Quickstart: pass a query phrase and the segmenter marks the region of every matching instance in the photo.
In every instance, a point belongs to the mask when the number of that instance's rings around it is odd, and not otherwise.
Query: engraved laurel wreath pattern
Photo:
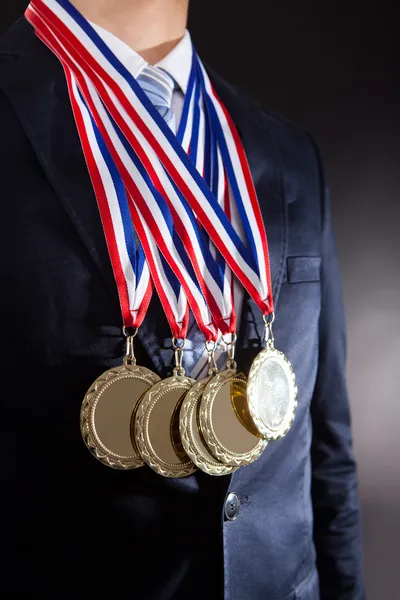
[[[248,402],[251,415],[256,426],[264,437],[270,441],[275,441],[284,437],[290,429],[294,421],[298,404],[297,400],[298,390],[294,371],[290,362],[284,354],[275,348],[267,348],[257,355],[250,369],[248,387]],[[289,420],[284,422],[282,430],[278,432],[274,432],[267,428],[265,424],[259,416],[259,412],[253,396],[255,396],[254,389],[256,382],[258,373],[265,361],[265,356],[272,355],[281,359],[288,367],[290,375],[290,381],[293,391],[293,408],[291,416]]]
[[[215,458],[225,464],[238,467],[245,466],[254,462],[261,456],[267,444],[267,440],[261,439],[252,451],[245,454],[239,454],[229,451],[220,444],[217,437],[212,424],[212,407],[216,394],[228,378],[235,379],[235,373],[232,371],[223,371],[209,382],[207,393],[203,396],[203,400],[200,405],[200,410],[199,414],[202,432],[207,444]]]
[[[125,378],[130,378],[144,380],[151,386],[159,381],[159,377],[147,369],[138,366],[124,365],[124,366],[111,369],[102,374],[92,385],[86,395],[83,401],[80,414],[80,426],[83,439],[90,452],[102,463],[114,469],[125,470],[138,468],[144,465],[143,461],[139,456],[121,457],[108,453],[99,444],[94,433],[93,412],[94,404],[99,393],[106,386],[111,385],[115,382]]]
[[[180,416],[180,434],[183,445],[186,452],[191,459],[197,466],[200,469],[207,474],[215,476],[221,476],[230,474],[237,470],[237,467],[224,464],[217,465],[207,461],[198,453],[189,433],[190,429],[191,411],[196,409],[191,406],[192,404],[187,396],[182,405]],[[198,383],[196,387],[197,391],[196,396],[200,397],[208,383],[208,379]],[[188,396],[191,394],[190,390]]]
[[[149,421],[151,411],[154,406],[158,396],[167,388],[178,387],[189,390],[192,386],[192,382],[189,378],[185,378],[181,376],[174,376],[164,380],[160,381],[145,394],[140,402],[136,415],[135,430],[135,438],[141,456],[146,464],[159,474],[168,478],[176,478],[185,477],[196,471],[196,466],[191,461],[178,467],[170,463],[166,463],[160,464],[150,450],[150,443],[148,431]],[[185,384],[184,388],[181,383]]]

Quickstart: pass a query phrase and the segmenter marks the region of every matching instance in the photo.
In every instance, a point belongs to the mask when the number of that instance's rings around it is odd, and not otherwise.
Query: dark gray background
[[[227,79],[245,86],[268,106],[310,130],[322,148],[331,185],[333,210],[342,269],[349,342],[348,376],[352,407],[356,455],[358,459],[364,526],[366,574],[369,600],[394,600],[397,590],[400,529],[400,404],[398,378],[400,351],[400,241],[399,237],[400,203],[399,145],[400,125],[398,116],[399,88],[395,75],[394,40],[394,6],[388,0],[340,0],[271,2],[265,0],[192,0],[190,28],[200,55]],[[3,0],[0,12],[0,30],[4,30],[22,12],[27,2],[23,0]]]

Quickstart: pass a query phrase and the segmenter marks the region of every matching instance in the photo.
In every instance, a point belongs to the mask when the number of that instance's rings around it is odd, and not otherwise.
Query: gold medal
[[[213,376],[210,376],[198,382],[191,388],[184,398],[180,412],[180,435],[184,449],[195,465],[204,472],[210,475],[219,476],[231,474],[238,468],[236,467],[224,464],[218,461],[208,449],[200,431],[199,416],[200,401],[204,391]]]
[[[234,359],[236,338],[234,333],[231,342],[224,341],[228,351],[228,357],[225,370],[212,377],[206,385],[200,400],[198,419],[202,437],[211,453],[217,461],[233,467],[237,467],[250,464],[259,458],[268,442],[260,436],[247,410],[247,381],[244,375],[237,373],[237,366]]]
[[[93,455],[104,464],[115,469],[132,469],[141,467],[144,463],[130,434],[132,416],[143,394],[157,382],[161,379],[150,370],[144,367],[137,366],[133,353],[133,336],[128,338],[128,350],[122,366],[111,369],[102,374],[92,385],[88,391],[82,404],[80,418],[81,432],[85,443]]]
[[[297,406],[297,389],[295,375],[291,364],[284,354],[274,347],[274,340],[272,332],[272,321],[266,324],[266,347],[255,359],[250,370],[248,386],[248,405],[251,416],[260,434],[268,440],[276,440],[282,438],[289,430],[294,420]]]
[[[145,394],[139,404],[136,414],[134,429],[132,433],[142,458],[146,464],[159,474],[165,477],[174,478],[184,477],[193,473],[196,469],[195,465],[185,452],[179,437],[179,411],[185,395],[192,387],[196,381],[185,376],[181,364],[181,348],[175,348],[176,355],[180,353],[173,376],[158,382]]]
[[[202,435],[209,449],[217,460],[227,465],[237,467],[250,464],[259,458],[267,445],[267,441],[259,436],[254,428],[251,432],[244,424],[241,413],[241,407],[247,403],[247,382],[243,374],[237,374],[235,369],[227,368],[209,381],[203,393],[200,403],[199,419]]]
[[[176,438],[176,416],[185,395],[191,388],[195,382],[190,378],[178,374],[156,383],[143,397],[140,403],[136,414],[134,435],[141,456],[145,463],[161,475],[173,478],[184,477],[193,473],[196,469],[195,465],[179,446],[179,442]]]

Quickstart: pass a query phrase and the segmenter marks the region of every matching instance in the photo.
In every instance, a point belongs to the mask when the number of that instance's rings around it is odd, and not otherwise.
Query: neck
[[[184,35],[187,22],[188,0],[71,0],[75,7],[89,20],[106,29],[118,37],[144,58],[149,64],[155,64],[172,50]]]

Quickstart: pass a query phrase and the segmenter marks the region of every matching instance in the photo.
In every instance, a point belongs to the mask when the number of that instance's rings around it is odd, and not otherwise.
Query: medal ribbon
[[[125,246],[130,247],[134,241],[133,222],[136,230],[142,226],[141,221],[137,219],[132,203],[128,201],[129,194],[124,187],[122,180],[102,137],[79,91],[75,80],[70,71],[66,69],[67,83],[84,153],[96,195],[114,272],[116,274],[119,264],[115,257],[121,255],[116,253],[115,249],[121,247],[123,253]],[[140,257],[140,265],[146,276],[151,291],[151,282],[148,262],[154,283],[165,311],[166,316],[170,325],[173,337],[184,338],[186,334],[188,319],[187,301],[178,282],[172,273],[166,274],[168,267],[161,255],[149,231],[141,232],[140,238],[146,240],[144,246],[147,252],[143,252],[143,244],[138,244],[137,252]],[[121,305],[125,328],[131,325],[138,329],[148,308],[150,297],[140,305],[139,314],[141,318],[130,321],[126,317],[122,300]],[[119,231],[115,225],[115,217],[110,223],[108,215],[116,211],[119,206],[125,231]],[[119,294],[121,299],[121,290],[132,289],[134,282],[128,280],[125,286],[116,279]],[[150,261],[145,261],[145,254],[149,255]],[[117,198],[112,193],[115,189]],[[120,280],[124,282],[122,275]]]
[[[125,188],[116,166],[79,90],[75,79],[70,69],[63,63],[66,75],[73,111],[92,183],[94,188],[119,295],[124,326],[139,328],[145,316],[152,294],[152,285],[150,277],[149,264],[153,279],[170,325],[173,337],[182,338],[186,336],[188,320],[187,300],[179,284],[160,253],[151,234],[138,218],[132,204],[128,202],[129,194]],[[136,248],[132,223],[141,233],[140,237],[143,243]],[[48,44],[56,54],[56,47],[47,39]],[[145,261],[145,253],[151,260]],[[168,269],[169,277],[165,274]]]
[[[90,107],[90,111],[101,131],[103,137],[107,142],[107,146],[112,148],[109,132],[114,139],[112,140],[118,150],[114,154],[119,171],[124,171],[124,167],[118,159],[118,157],[124,154],[124,149],[128,154],[131,149],[122,135],[114,135],[118,132],[116,127],[113,128],[110,119],[106,128],[103,127],[108,118],[103,105],[96,94],[91,81],[80,72],[75,69],[74,74],[79,84],[79,88],[83,93],[87,102]],[[169,215],[165,215],[165,202],[163,207],[162,198],[155,187],[152,186],[152,182],[142,164],[136,159],[136,168],[141,171],[142,179],[147,179],[146,183],[149,188],[152,188],[153,204],[150,212],[146,203],[149,199],[149,194],[147,193],[146,200],[139,205],[137,201],[138,196],[140,196],[132,178],[130,182],[133,186],[134,194],[131,194],[131,200],[135,199],[135,204],[138,214],[131,210],[132,215],[136,229],[143,245],[150,264],[154,262],[149,251],[151,236],[147,235],[147,244],[144,238],[146,233],[146,228],[145,219],[152,225],[157,222],[154,218],[154,211],[160,210],[164,209],[163,220]],[[186,272],[183,268],[184,276],[182,282],[185,288],[186,281],[195,282],[195,292],[197,296],[197,306],[196,301],[189,289],[188,297],[190,298],[193,311],[200,326],[207,339],[215,339],[216,335],[216,330],[210,319],[209,313],[197,285],[196,279],[193,274],[188,275],[191,269],[189,262],[186,259]],[[28,11],[27,16],[35,27],[38,34],[43,40],[57,55],[63,64],[64,68],[69,72],[68,82],[72,77],[71,59],[61,43],[58,42],[49,27],[46,27],[45,24],[38,15],[35,9],[31,7]],[[234,326],[234,315],[232,309],[233,305],[230,292],[226,297],[228,302],[227,318],[219,316],[219,327],[223,333],[231,331]],[[216,288],[215,281],[208,274],[208,281],[212,282],[211,292],[213,295],[211,298],[215,310],[218,306],[214,299],[214,295],[221,295],[221,289],[224,285],[224,280],[220,270],[216,270],[214,265],[214,272],[219,276],[219,289]],[[199,254],[204,254],[207,259],[210,254],[209,248],[204,248],[204,242],[200,237],[198,229],[195,225],[195,220],[193,215],[188,209],[188,215],[192,221],[193,231],[202,245],[203,249]],[[182,263],[181,257],[185,260],[186,255],[180,239],[175,236],[170,235],[170,246],[172,239],[179,251],[175,253],[179,260],[178,262]],[[70,94],[76,98],[72,98],[74,107],[80,104],[75,88],[70,85]],[[166,240],[165,231],[162,231],[162,243],[159,245],[164,245],[164,254],[168,255],[168,249],[166,252],[165,238]],[[154,275],[154,265],[151,269],[159,293],[162,292],[162,285],[157,285],[157,279]],[[167,183],[172,189],[172,183],[167,175]],[[87,160],[91,161],[90,152],[86,152]],[[199,318],[199,303],[201,306],[202,312]],[[129,173],[125,168],[125,175],[128,173],[127,179],[129,180]],[[208,259],[207,263],[213,265],[213,261]],[[169,264],[174,263],[169,255]],[[142,221],[140,224],[137,220],[139,215]],[[138,177],[136,175],[133,179],[137,182]],[[205,264],[205,271],[208,272],[208,268]],[[135,160],[136,157],[132,157],[131,151],[131,159]],[[170,223],[170,234],[171,232],[172,223]],[[146,214],[144,219],[142,210]],[[188,291],[188,285],[184,291]],[[181,194],[178,189],[177,193]],[[176,269],[176,262],[174,266]]]
[[[180,127],[177,140],[134,80],[129,74],[125,72],[125,79],[130,79],[130,101],[135,100],[133,110],[124,93],[123,86],[117,85],[87,51],[85,46],[76,38],[71,42],[73,34],[55,14],[65,8],[63,16],[73,24],[88,28],[105,55],[109,50],[90,26],[68,1],[35,0],[26,14],[47,44],[49,36],[35,17],[39,6],[40,17],[51,23],[53,15],[52,31],[56,31],[68,50],[67,58],[59,56],[63,63],[68,63],[72,71],[70,55],[81,66],[79,74],[75,67],[74,74],[79,80],[79,86],[100,129],[101,125],[92,104],[94,97],[90,98],[90,88],[82,75],[85,70],[90,74],[89,81],[96,84],[96,90],[109,112],[145,167],[149,178],[148,185],[155,184],[151,195],[156,196],[155,191],[167,200],[177,232],[184,242],[194,267],[197,278],[213,314],[216,325],[225,334],[229,320],[229,331],[233,330],[232,313],[226,300],[232,294],[221,294],[221,289],[231,288],[226,275],[230,271],[225,267],[221,278],[221,257],[218,258],[219,269],[215,269],[196,225],[195,219],[186,200],[194,207],[198,219],[230,265],[247,262],[244,274],[236,268],[235,273],[244,284],[265,314],[273,310],[266,239],[259,208],[243,148],[228,114],[216,96],[195,52],[191,80],[197,68],[197,80],[201,82],[202,95],[210,127],[206,128],[206,150],[208,140],[211,150],[213,168],[210,170],[210,161],[204,160],[204,153],[198,152],[198,145],[192,129],[190,140],[189,155],[182,162],[189,172],[188,177],[192,188],[203,193],[200,197],[208,211],[206,216],[191,190],[181,177],[179,159],[189,138],[187,133],[190,128]],[[157,244],[175,273],[177,267],[163,242],[162,231],[156,227],[152,214],[155,204],[149,203],[149,196],[140,204],[135,194],[134,201],[140,215],[144,219],[154,235]],[[248,250],[230,223],[228,212],[225,169],[220,166],[219,170],[224,176],[218,177],[218,165],[222,164],[221,153],[228,173],[230,186],[238,208],[246,234]],[[166,161],[166,154],[160,146],[157,135],[171,151],[178,155],[177,169]],[[200,90],[197,85],[196,92],[189,97],[194,106],[192,119],[194,124]],[[192,112],[184,110],[181,125],[189,122]],[[221,237],[216,234],[212,219],[221,221],[219,229]],[[205,181],[200,177],[197,170],[203,160]],[[142,120],[139,111],[148,110],[147,123]],[[257,222],[255,237],[248,216]],[[221,181],[223,185],[223,204],[219,204]],[[228,243],[221,251],[221,240],[224,236]],[[112,54],[108,69],[113,70],[110,65],[117,60]],[[249,278],[256,283],[263,293],[259,293]],[[184,285],[183,273],[178,273],[180,282]],[[165,170],[160,170],[161,163],[157,165],[157,156],[161,161]],[[193,309],[194,300],[188,293],[189,301]],[[97,60],[101,59],[104,55],[97,51]],[[218,140],[217,152],[214,137],[214,131]],[[76,20],[70,18],[68,11],[72,12]],[[264,251],[260,253],[260,240]],[[250,262],[255,266],[256,270],[250,268]],[[122,72],[127,70],[119,63]],[[104,82],[97,76],[99,71]],[[219,311],[220,305],[227,310]],[[254,278],[257,270],[259,277]],[[183,148],[176,141],[181,141]],[[231,237],[226,238],[227,232]]]

